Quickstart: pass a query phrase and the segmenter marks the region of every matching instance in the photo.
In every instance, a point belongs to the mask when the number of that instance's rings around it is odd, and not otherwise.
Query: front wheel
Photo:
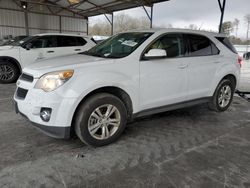
[[[123,131],[126,125],[127,117],[127,112],[125,106],[121,100],[115,96],[110,94],[104,93],[100,93],[102,94],[97,94],[87,99],[78,109],[75,120],[75,131],[77,135],[80,139],[82,141],[88,145],[97,146],[101,146],[109,144],[115,141],[119,138]]]
[[[235,84],[231,81],[227,79],[225,79],[221,81],[216,89],[216,90],[211,101],[208,103],[209,107],[211,110],[220,112],[225,111],[228,109],[232,102],[235,89]]]

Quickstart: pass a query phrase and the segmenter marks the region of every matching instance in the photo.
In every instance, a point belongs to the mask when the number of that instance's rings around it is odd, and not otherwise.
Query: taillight
[[[243,63],[243,58],[239,56],[238,57],[238,62],[240,66],[241,68]]]

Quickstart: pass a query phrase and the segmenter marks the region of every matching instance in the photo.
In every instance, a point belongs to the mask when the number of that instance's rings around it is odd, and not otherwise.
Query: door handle
[[[73,51],[81,51],[81,49],[76,49]]]
[[[47,51],[47,53],[54,53],[54,51]]]
[[[220,61],[214,61],[216,62],[212,62],[216,64],[220,63]]]
[[[188,64],[181,64],[180,66],[179,64],[179,69],[184,69],[188,67]]]

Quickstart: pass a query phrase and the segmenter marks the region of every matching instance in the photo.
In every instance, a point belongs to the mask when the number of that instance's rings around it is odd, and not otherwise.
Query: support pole
[[[246,39],[247,43],[246,48],[246,52],[248,52],[248,47],[249,49],[248,45],[249,47],[249,41],[248,43],[249,37],[249,31],[250,23],[248,20],[247,23],[247,32]]]
[[[114,18],[113,13],[109,14],[111,15],[111,20],[105,13],[104,15],[110,24],[111,26],[111,36],[112,36],[114,32],[114,28],[113,25],[114,21],[113,16]]]
[[[114,33],[114,16],[112,12],[112,17],[111,22],[112,20],[111,29],[111,37]]]
[[[219,28],[219,33],[221,33],[222,32],[222,28],[224,16],[226,1],[227,0],[223,0],[223,4],[221,4],[221,0],[218,0],[219,5],[221,13],[220,23]]]
[[[26,10],[24,11],[25,25],[26,34],[28,37],[29,33],[29,29],[28,18],[28,11]]]
[[[88,17],[86,18],[87,24],[86,22],[87,28],[87,37],[89,34],[89,18]]]
[[[59,18],[59,32],[62,33],[62,19],[60,15]]]
[[[153,5],[151,5],[151,11],[149,15],[149,13],[143,4],[142,7],[144,10],[146,14],[150,21],[150,28],[153,28]]]
[[[150,22],[151,20],[150,24],[150,28],[153,28],[153,4],[151,7],[151,19]]]

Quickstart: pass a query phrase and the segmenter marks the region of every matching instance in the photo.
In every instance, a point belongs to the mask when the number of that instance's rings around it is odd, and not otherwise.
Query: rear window
[[[76,41],[77,44],[75,45],[79,46],[83,46],[88,42],[86,40],[81,37],[76,37],[76,38],[77,43]]]
[[[58,36],[58,41],[59,47],[65,47],[78,46],[82,46],[86,44],[87,43],[86,40],[85,41],[82,37],[66,36]]]
[[[238,54],[237,53],[237,52],[235,48],[227,37],[216,37],[217,41],[218,40],[225,46],[234,53]]]

